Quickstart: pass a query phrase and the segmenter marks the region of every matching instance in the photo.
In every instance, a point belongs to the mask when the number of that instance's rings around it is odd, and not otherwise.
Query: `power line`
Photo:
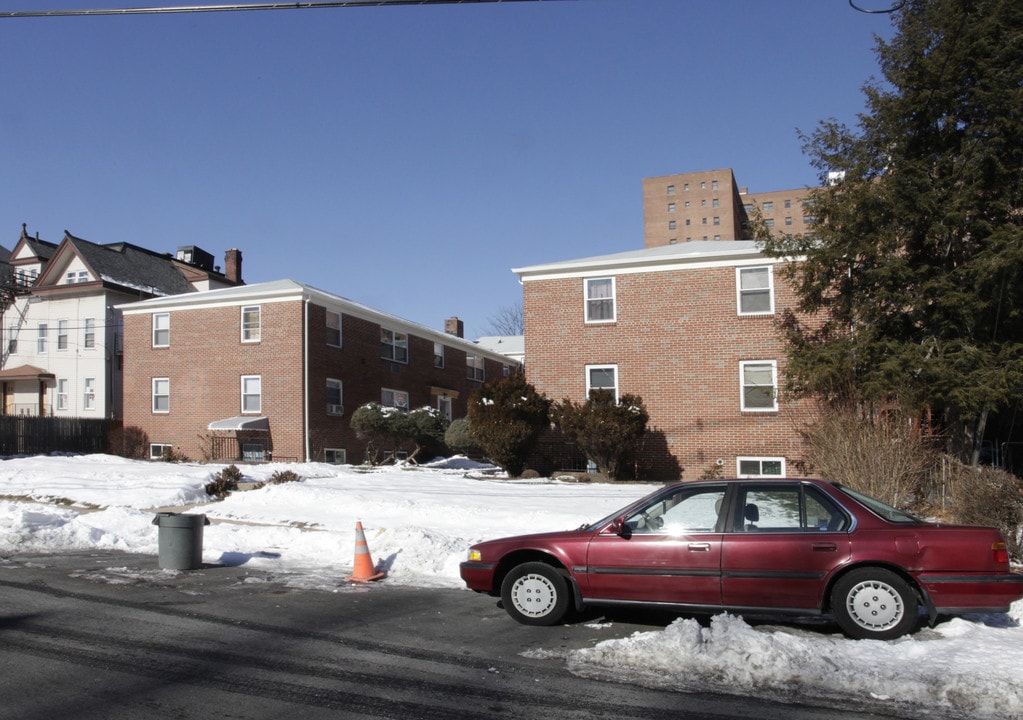
[[[502,2],[551,2],[560,0],[312,0],[303,2],[272,2],[229,4],[160,6],[66,10],[44,10],[0,11],[0,18],[124,15],[192,13],[197,12],[220,12],[258,10],[315,9],[350,7],[366,7],[451,4],[468,4]]]

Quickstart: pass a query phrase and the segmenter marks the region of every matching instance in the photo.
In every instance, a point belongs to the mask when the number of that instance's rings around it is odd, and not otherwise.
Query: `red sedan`
[[[933,625],[941,615],[1008,611],[1010,604],[1023,596],[1023,575],[1011,571],[1004,537],[995,528],[930,524],[844,486],[823,481],[743,479],[688,482],[668,486],[597,522],[575,530],[505,538],[475,544],[459,570],[469,589],[500,597],[507,612],[521,624],[550,625],[563,621],[570,610],[601,604],[642,604],[668,606],[692,612],[830,614],[850,638],[892,639],[916,629],[925,615]]]

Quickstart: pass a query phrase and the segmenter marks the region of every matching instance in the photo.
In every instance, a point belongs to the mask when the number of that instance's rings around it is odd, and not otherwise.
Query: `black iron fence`
[[[0,455],[43,454],[55,452],[90,453],[108,453],[108,441],[110,430],[110,421],[105,419],[89,419],[69,417],[46,417],[1,415],[0,420]]]

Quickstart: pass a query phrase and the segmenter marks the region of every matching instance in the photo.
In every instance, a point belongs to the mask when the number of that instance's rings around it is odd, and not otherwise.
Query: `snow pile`
[[[152,521],[159,510],[201,512],[213,521],[204,530],[204,561],[211,564],[242,565],[274,572],[291,586],[336,590],[352,568],[355,522],[362,521],[374,561],[389,572],[380,589],[392,584],[461,588],[458,567],[471,543],[494,537],[573,528],[603,517],[655,489],[653,485],[576,484],[549,479],[509,482],[493,470],[462,458],[413,469],[367,469],[312,463],[244,466],[245,481],[265,481],[276,471],[293,470],[303,482],[269,485],[213,502],[203,489],[223,465],[149,463],[96,454],[92,456],[18,458],[0,461],[0,554],[104,548],[156,556],[159,530]],[[980,720],[1023,718],[1023,600],[1007,614],[956,619],[893,642],[855,641],[821,631],[821,624],[782,624],[721,614],[702,624],[697,619],[679,619],[667,627],[569,652],[537,647],[524,653],[536,657],[563,656],[570,670],[581,675],[680,691],[738,693],[784,701],[810,697],[817,703],[841,707],[850,700],[907,716]],[[159,571],[126,568],[110,575],[109,582],[145,582],[165,576]]]

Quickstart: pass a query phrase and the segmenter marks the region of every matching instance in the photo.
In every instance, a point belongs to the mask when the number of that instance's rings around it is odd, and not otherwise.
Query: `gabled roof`
[[[212,307],[288,301],[313,301],[333,311],[360,318],[393,330],[440,342],[450,347],[461,349],[471,354],[483,355],[493,360],[508,364],[514,363],[508,356],[487,349],[467,340],[400,317],[290,279],[192,293],[170,297],[160,297],[116,306],[124,315],[145,314],[161,311],[192,309],[199,307]]]
[[[128,243],[99,245],[75,236],[66,231],[64,239],[37,282],[36,287],[57,285],[72,256],[76,254],[87,267],[92,275],[106,284],[151,295],[160,296],[192,292],[193,288],[177,268],[169,255],[156,253]]]
[[[7,259],[11,263],[39,262],[49,261],[59,245],[29,236],[27,232],[27,224],[23,223],[20,237]]]
[[[750,263],[777,262],[762,253],[755,240],[723,240],[719,241],[694,241],[605,255],[511,269],[523,281],[564,277],[582,277],[612,273],[618,274],[701,267],[723,266]]]

